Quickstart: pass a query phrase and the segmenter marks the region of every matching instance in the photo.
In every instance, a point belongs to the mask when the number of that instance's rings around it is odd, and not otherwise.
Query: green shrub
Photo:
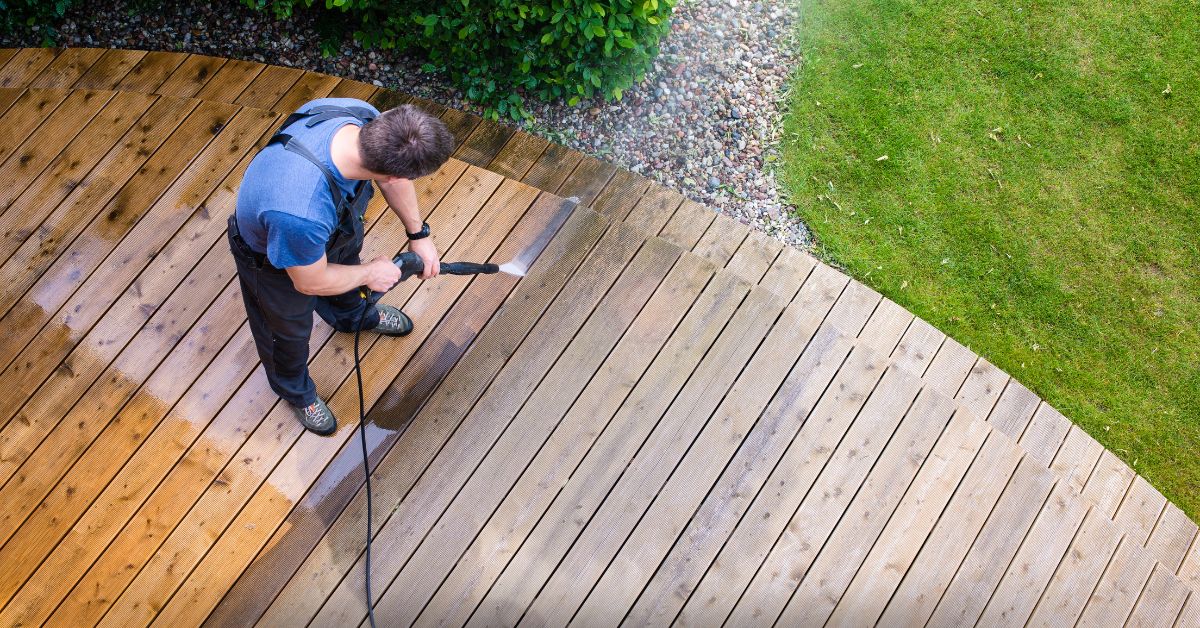
[[[57,34],[56,25],[67,9],[74,5],[77,0],[0,0],[0,32],[11,33],[20,30],[30,30],[37,26],[42,34],[44,46],[53,44]]]
[[[658,41],[667,33],[674,0],[457,0],[439,3],[404,0],[325,0],[325,9],[343,11],[355,20],[355,37],[366,46],[425,53],[429,60],[428,68],[445,71],[463,89],[467,97],[486,105],[492,118],[507,114],[515,119],[525,115],[523,94],[546,99],[567,98],[572,106],[585,98],[599,97],[620,99],[624,91],[641,79],[658,51]],[[279,17],[288,17],[298,3],[310,8],[314,0],[244,0],[248,5],[262,9],[271,7]]]

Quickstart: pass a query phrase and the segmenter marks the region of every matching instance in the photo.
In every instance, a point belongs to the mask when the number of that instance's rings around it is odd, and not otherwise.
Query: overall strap
[[[330,119],[345,117],[353,117],[364,123],[371,121],[377,116],[374,112],[363,107],[330,105],[320,105],[301,112],[293,113],[287,117],[278,132],[281,132],[295,122],[306,118],[310,118],[305,125],[310,128]]]
[[[344,197],[341,188],[337,185],[336,180],[332,172],[321,160],[299,141],[295,141],[291,134],[277,133],[268,141],[267,146],[282,144],[284,148],[303,157],[318,167],[324,176],[330,188],[336,207],[341,209]]]

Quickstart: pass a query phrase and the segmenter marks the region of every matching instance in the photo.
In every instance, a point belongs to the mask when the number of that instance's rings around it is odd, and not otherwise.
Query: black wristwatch
[[[417,240],[426,238],[430,236],[430,228],[428,223],[423,222],[421,230],[419,232],[413,233],[405,232],[409,240]]]

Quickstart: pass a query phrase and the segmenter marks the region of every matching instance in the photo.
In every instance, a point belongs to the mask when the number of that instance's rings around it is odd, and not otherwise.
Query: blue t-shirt
[[[327,180],[316,164],[276,143],[260,151],[249,164],[238,192],[236,213],[239,232],[250,248],[266,255],[271,264],[277,268],[308,265],[317,262],[325,253],[327,243],[338,226],[337,209]],[[330,151],[332,136],[345,124],[362,124],[356,117],[340,117],[324,121],[310,128],[306,126],[307,119],[298,120],[283,131],[305,146],[329,168],[345,196],[352,194],[359,181],[344,178],[331,159]],[[363,101],[350,98],[325,98],[312,101],[299,108],[300,113],[321,105],[367,108],[378,116],[378,109]]]

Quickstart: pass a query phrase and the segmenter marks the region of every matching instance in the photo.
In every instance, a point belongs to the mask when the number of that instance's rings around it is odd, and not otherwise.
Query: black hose
[[[355,329],[354,344],[354,367],[357,381],[359,397],[359,432],[364,464],[367,511],[366,522],[365,575],[365,588],[368,617],[371,628],[376,626],[373,611],[373,597],[371,591],[371,556],[373,509],[369,459],[365,429],[365,403],[359,351],[359,337],[366,313],[372,303],[365,301]]]

